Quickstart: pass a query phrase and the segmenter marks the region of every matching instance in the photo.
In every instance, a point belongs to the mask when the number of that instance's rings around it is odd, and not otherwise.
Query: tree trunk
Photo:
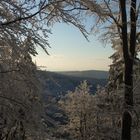
[[[133,75],[132,77],[133,72],[132,67],[133,69],[133,63],[131,61],[127,61],[129,62],[126,62],[125,67],[125,88],[124,103],[124,108],[125,110],[123,114],[122,123],[122,140],[131,140],[131,132],[132,118],[131,114],[129,112],[130,108],[133,107]]]
[[[131,7],[130,14],[131,24],[130,41],[130,47],[128,47],[128,40],[127,27],[127,23],[126,6],[126,1],[124,0],[120,0],[120,4],[122,20],[122,33],[123,51],[125,66],[125,75],[124,79],[125,83],[124,103],[124,110],[122,120],[122,133],[121,140],[131,140],[131,133],[132,117],[130,113],[130,109],[132,109],[133,105],[133,64],[135,55],[136,39],[136,0],[131,0]]]

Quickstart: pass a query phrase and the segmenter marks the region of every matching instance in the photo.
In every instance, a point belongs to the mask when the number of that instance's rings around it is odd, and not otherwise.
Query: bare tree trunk
[[[9,132],[6,137],[5,140],[25,140],[25,132],[24,127],[22,121],[18,121],[16,120],[14,125],[9,131]]]
[[[120,4],[122,20],[122,37],[123,47],[123,51],[125,66],[125,78],[124,76],[125,86],[124,103],[124,108],[125,110],[123,114],[122,121],[122,133],[121,140],[131,140],[131,133],[132,117],[129,111],[130,110],[128,109],[133,107],[133,64],[135,55],[136,39],[136,0],[131,0],[131,8],[130,12],[131,24],[130,41],[130,49],[128,46],[128,40],[127,27],[127,23],[126,6],[126,1],[124,0],[120,0]]]

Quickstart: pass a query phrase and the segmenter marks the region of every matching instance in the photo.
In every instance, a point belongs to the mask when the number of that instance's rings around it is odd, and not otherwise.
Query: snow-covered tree
[[[41,135],[43,138],[43,133],[37,134],[40,132],[35,130],[39,127],[40,130],[39,120],[40,121],[39,115],[41,110],[41,107],[39,93],[39,85],[38,81],[36,77],[36,66],[32,63],[31,55],[37,55],[36,47],[41,47],[47,54],[47,47],[49,47],[48,39],[48,35],[50,32],[48,26],[53,24],[54,22],[61,21],[72,24],[79,28],[82,33],[86,35],[84,28],[80,23],[77,16],[72,11],[76,9],[71,9],[73,2],[61,0],[51,0],[53,1],[45,0],[35,0],[31,1],[25,0],[20,1],[10,0],[1,0],[0,3],[0,98],[1,102],[0,107],[0,120],[2,123],[0,133],[0,139],[4,139],[11,140],[19,139],[21,140],[27,138],[37,139],[41,140]],[[69,12],[69,7],[70,9],[71,12]]]
[[[96,130],[96,115],[95,105],[95,100],[94,96],[89,93],[89,89],[90,87],[88,86],[86,81],[83,81],[75,90],[74,92],[68,92],[68,94],[59,102],[61,106],[61,107],[65,112],[68,117],[68,124],[65,126],[64,127],[66,132],[70,133],[70,136],[74,139],[84,140],[96,138],[95,132]]]
[[[98,86],[97,91],[94,95],[89,93],[89,87],[85,81],[79,85],[75,90],[74,92],[70,92],[65,96],[62,99],[59,103],[60,103],[61,107],[64,111],[68,117],[68,123],[62,127],[61,132],[66,132],[70,134],[71,138],[72,139],[76,139],[85,140],[90,139],[88,140],[106,139],[110,140],[115,139],[120,139],[121,131],[121,113],[123,109],[122,102],[123,100],[122,91],[118,91],[109,95],[105,88],[99,87]]]
[[[1,47],[1,52],[0,65],[1,69],[0,78],[0,103],[1,101],[0,107],[0,111],[1,113],[0,118],[1,124],[0,139],[4,139],[11,140],[19,139],[23,140],[31,135],[35,137],[40,137],[35,134],[40,131],[39,130],[41,126],[41,120],[40,116],[42,112],[40,93],[40,88],[36,73],[36,67],[33,63],[30,55],[27,51],[25,46],[20,46],[22,51],[18,52],[18,55],[14,55],[15,51],[10,48],[12,47],[5,46]]]
[[[123,56],[122,43],[120,39],[115,39],[113,40],[112,41],[112,47],[114,50],[115,51],[113,55],[110,56],[110,59],[112,59],[112,64],[110,66],[109,74],[108,85],[107,87],[110,93],[112,90],[116,90],[120,88],[123,88],[124,84],[124,60]],[[133,77],[133,81],[137,81],[138,78],[140,73],[140,62],[138,54],[140,49],[139,49],[140,47],[139,36],[137,38],[136,48],[136,52],[134,60],[134,65],[133,72],[134,70]]]
[[[88,1],[82,0],[83,4],[88,7],[91,12],[89,13],[94,16],[97,21],[95,24],[96,27],[107,27],[105,28],[104,28],[105,33],[104,35],[105,39],[110,39],[114,38],[115,39],[119,39],[122,43],[123,56],[124,64],[124,108],[122,120],[122,140],[131,140],[131,136],[132,116],[129,110],[131,108],[133,108],[133,81],[134,67],[136,52],[136,45],[137,35],[139,31],[139,26],[140,2],[136,0],[124,1],[126,0],[115,0],[109,1],[111,0],[92,1]],[[105,29],[109,29],[106,33]]]

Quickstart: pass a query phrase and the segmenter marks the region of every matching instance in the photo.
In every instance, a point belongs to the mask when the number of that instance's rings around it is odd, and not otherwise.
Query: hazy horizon
[[[99,71],[108,72],[108,70],[105,70],[93,69],[79,70],[48,70],[44,68],[38,68],[41,70],[52,72],[77,72],[90,71]]]

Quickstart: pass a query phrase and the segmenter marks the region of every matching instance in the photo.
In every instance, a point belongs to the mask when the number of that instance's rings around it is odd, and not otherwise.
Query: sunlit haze
[[[49,39],[48,39],[51,46],[52,47],[47,49],[50,55],[46,55],[41,49],[38,50],[39,54],[37,57],[33,58],[33,61],[39,66],[45,67],[46,70],[53,71],[61,71],[82,70],[108,70],[111,63],[111,61],[109,57],[113,52],[113,51],[109,45],[104,45],[98,38],[95,34],[89,36],[89,43],[80,32],[80,31],[73,26],[64,24],[56,24],[52,29],[52,33],[53,34],[49,35]]]

